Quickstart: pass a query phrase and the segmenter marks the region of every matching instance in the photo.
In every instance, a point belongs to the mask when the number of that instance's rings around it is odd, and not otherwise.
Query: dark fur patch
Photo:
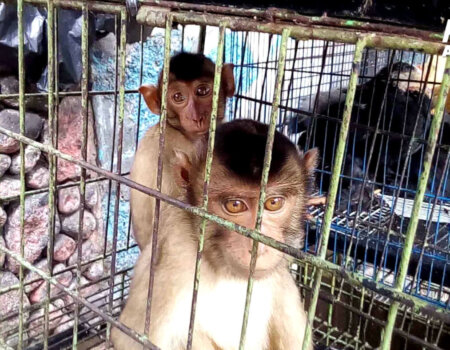
[[[268,125],[263,124],[253,120],[243,119],[239,119],[223,124],[217,128],[214,154],[225,167],[241,178],[254,183],[259,183],[261,179],[268,132]],[[277,174],[284,166],[289,156],[297,153],[296,147],[290,141],[290,140],[280,133],[276,131],[274,141],[271,165],[269,175]]]
[[[209,77],[213,78],[214,76],[215,65],[212,61],[202,54],[194,54],[185,52],[181,52],[173,56],[170,61],[170,71],[174,76],[176,80],[184,81],[189,82],[198,79],[202,77]]]

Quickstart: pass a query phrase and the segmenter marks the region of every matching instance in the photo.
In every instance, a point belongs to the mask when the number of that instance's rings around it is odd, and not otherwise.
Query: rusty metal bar
[[[316,39],[355,44],[359,39],[363,33],[357,30],[339,29],[314,25],[310,25],[298,24],[294,25],[285,23],[263,22],[249,18],[240,18],[229,16],[219,16],[212,14],[193,12],[173,12],[173,19],[174,23],[219,26],[221,21],[227,21],[229,29],[240,31],[251,31],[278,34],[282,34],[283,29],[289,29],[291,32],[291,37],[299,40]],[[404,50],[414,50],[434,54],[442,54],[445,46],[440,42],[432,42],[419,39],[412,37],[408,37],[397,35],[382,35],[374,33],[364,33],[366,36],[366,47],[370,47],[383,49],[392,48]],[[159,27],[164,27],[164,12],[160,11],[161,8],[146,6],[142,6],[139,11],[136,19],[139,23]]]
[[[213,93],[211,116],[209,131],[208,145],[206,158],[205,171],[203,190],[203,196],[202,211],[206,212],[208,204],[208,188],[210,180],[216,129],[218,106],[220,91],[221,75],[223,64],[223,58],[225,34],[227,23],[221,21],[220,25],[214,78]],[[200,272],[206,229],[207,219],[203,218],[200,231],[196,260],[191,311],[187,343],[187,350],[191,350],[192,346],[196,310],[199,284],[200,282]]]
[[[167,123],[167,97],[169,80],[170,64],[171,35],[172,23],[172,16],[169,14],[166,19],[165,34],[164,57],[163,78],[163,82],[161,98],[161,113],[159,125],[159,149],[157,175],[157,180],[156,184],[158,192],[161,192],[162,185],[164,149],[165,143],[165,134]],[[148,334],[150,326],[151,311],[155,269],[156,267],[158,243],[158,234],[160,214],[160,207],[161,203],[159,198],[155,198],[155,204],[153,222],[152,243],[152,253],[150,265],[149,278],[145,319],[144,334]]]
[[[274,141],[278,111],[281,96],[285,66],[287,47],[290,32],[289,29],[285,29],[282,34],[282,38],[279,51],[278,67],[276,84],[273,99],[272,109],[270,119],[270,123],[267,137],[262,175],[260,186],[260,192],[257,215],[255,226],[255,230],[260,231],[261,227],[264,209],[264,204],[266,196],[266,191],[272,157],[272,150]],[[256,266],[258,246],[260,244],[255,240],[253,243],[251,254],[250,269],[249,273],[246,297],[244,313],[240,340],[239,349],[243,350],[245,345],[245,340],[248,322],[250,304],[253,287],[253,277]]]
[[[118,3],[111,3],[99,2],[87,0],[54,0],[54,6],[56,7],[69,9],[82,10],[84,5],[87,4],[89,10],[95,11],[115,14],[119,14],[123,9],[127,10],[126,9],[125,5]],[[3,0],[3,2],[8,3],[15,3],[19,1],[29,4],[36,5],[47,6],[47,0]]]
[[[442,33],[438,33],[395,25],[366,22],[359,20],[347,19],[343,19],[324,16],[305,16],[292,11],[277,8],[259,9],[254,9],[240,8],[231,6],[211,5],[158,0],[139,0],[144,5],[150,5],[179,10],[203,12],[211,14],[229,15],[236,16],[256,18],[260,21],[262,20],[271,21],[279,20],[291,22],[295,24],[312,25],[319,25],[349,29],[355,29],[376,32],[382,34],[387,34],[406,35],[426,40],[437,41],[441,41],[443,37]]]
[[[81,131],[81,150],[80,158],[85,161],[87,161],[88,128],[89,118],[88,86],[89,76],[88,66],[89,60],[89,14],[88,3],[84,2],[82,9],[82,16],[81,49],[81,60],[82,66],[81,89],[82,93],[81,100],[82,124]],[[79,191],[80,189],[80,204],[78,222],[77,250],[76,287],[78,293],[80,290],[81,278],[82,244],[84,211],[85,207],[86,177],[86,169],[81,167]],[[79,316],[80,308],[77,302],[74,309],[74,323],[73,330],[72,349],[76,350],[78,346],[78,336]]]
[[[436,107],[436,112],[432,120],[429,135],[429,140],[424,159],[423,168],[419,182],[411,214],[411,219],[408,225],[407,231],[398,273],[395,282],[395,290],[402,291],[406,278],[408,266],[412,251],[415,235],[419,220],[419,213],[427,186],[435,149],[444,112],[446,99],[450,86],[450,56],[446,61],[445,71]],[[393,330],[400,305],[399,301],[394,301],[389,309],[388,322],[384,330],[384,335],[382,340],[381,349],[386,350],[390,349]]]
[[[17,3],[18,29],[18,56],[19,90],[19,123],[20,135],[25,135],[25,99],[24,95],[25,91],[25,77],[24,54],[24,34],[23,11],[23,0],[18,0]],[[24,259],[25,232],[24,230],[25,214],[25,161],[24,144],[20,142],[20,225],[20,257]],[[21,350],[23,346],[24,334],[24,285],[24,267],[20,263],[19,268],[19,281],[20,285],[19,292],[19,309],[18,350]]]
[[[339,176],[341,172],[344,155],[347,139],[349,126],[351,118],[353,104],[362,57],[362,53],[366,45],[366,37],[361,37],[356,44],[352,67],[352,71],[349,82],[340,130],[339,138],[335,154],[335,156],[327,199],[327,205],[322,224],[322,233],[319,257],[321,259],[325,259],[328,245],[329,236],[334,209],[339,180]],[[314,289],[310,306],[308,313],[308,322],[305,331],[305,337],[302,349],[307,350],[308,344],[311,337],[314,317],[316,309],[323,270],[317,269]]]
[[[316,267],[336,274],[357,287],[363,287],[371,290],[392,300],[396,300],[414,309],[414,311],[429,315],[445,322],[450,322],[450,314],[444,308],[430,304],[419,298],[374,281],[370,278],[366,278],[356,273],[344,270],[338,265],[302,251],[263,235],[258,231],[241,226],[226,220],[220,217],[207,212],[200,207],[195,207],[173,198],[158,191],[139,184],[129,179],[98,167],[87,162],[73,157],[57,150],[50,146],[42,144],[19,134],[4,128],[0,126],[0,132],[19,141],[37,148],[44,152],[51,154],[109,178],[151,196],[156,197],[169,204],[216,223],[229,230],[237,232],[247,237],[251,238],[293,257],[299,259]]]
[[[55,66],[54,61],[54,24],[54,7],[53,0],[48,0],[47,5],[47,48],[48,52],[47,57],[47,71],[48,93],[48,125],[49,135],[54,135],[55,132],[54,127],[55,123],[54,114],[54,89],[55,77],[54,70]],[[48,231],[49,239],[47,249],[47,263],[50,268],[53,262],[55,229],[55,202],[56,180],[55,182],[56,159],[54,155],[49,155],[48,159],[49,167],[49,180],[48,195],[49,215],[48,219],[49,225]],[[48,350],[49,326],[49,316],[51,293],[51,284],[47,281],[46,296],[44,308],[44,350]],[[50,140],[52,147],[55,147],[55,138],[51,136]],[[50,277],[53,273],[53,269],[49,268]]]
[[[126,45],[127,23],[127,14],[126,10],[122,10],[120,16],[120,36],[119,49],[120,55],[119,64],[120,62],[119,77],[119,86],[115,86],[119,91],[119,129],[118,142],[116,154],[117,162],[117,173],[121,175],[122,169],[122,157],[124,126],[125,104],[125,92],[126,66]],[[116,186],[114,214],[113,239],[111,257],[111,270],[109,282],[110,287],[109,300],[108,306],[110,314],[112,314],[113,308],[114,284],[114,280],[116,273],[116,262],[117,248],[118,230],[121,184],[117,182]],[[106,334],[108,345],[111,346],[110,340],[111,324],[108,322]],[[104,249],[106,249],[107,242],[106,241],[107,237],[105,237],[105,245]],[[112,168],[114,163],[114,157],[112,157]]]
[[[34,272],[53,285],[74,299],[78,303],[87,307],[106,321],[113,324],[113,325],[133,339],[145,345],[152,350],[159,350],[159,348],[150,342],[146,336],[143,336],[119,322],[109,315],[93,304],[85,300],[85,298],[81,297],[78,292],[71,290],[60,283],[54,278],[45,273],[40,269],[34,266],[18,254],[1,245],[0,246],[0,250],[17,261],[21,265],[29,271]]]

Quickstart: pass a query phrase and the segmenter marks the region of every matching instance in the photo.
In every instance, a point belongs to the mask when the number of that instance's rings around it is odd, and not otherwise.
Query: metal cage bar
[[[18,37],[19,41],[18,56],[19,84],[19,123],[20,135],[25,135],[25,77],[24,54],[24,34],[23,11],[23,1],[19,0],[17,3],[18,29]],[[19,146],[20,156],[20,236],[20,256],[24,259],[25,231],[24,233],[25,211],[25,153],[24,146],[21,142]],[[23,284],[24,278],[24,268],[21,264],[19,267],[19,281],[20,285],[19,290],[20,297],[19,302],[19,310],[18,349],[22,350],[24,327],[24,288]]]
[[[322,236],[319,256],[324,261],[328,245],[329,236],[339,180],[339,176],[341,172],[351,116],[353,104],[363,51],[366,45],[366,38],[362,37],[356,44],[351,74],[344,109],[337,148],[335,153],[335,157],[327,200],[327,206],[322,225]],[[311,305],[308,311],[308,322],[305,331],[305,339],[302,350],[306,350],[308,342],[312,334],[313,318],[315,314],[321,281],[323,271],[319,268],[316,272],[316,276]]]
[[[221,75],[223,64],[223,57],[225,34],[227,23],[220,22],[219,37],[215,69],[211,118],[209,132],[208,143],[205,167],[205,172],[203,190],[203,195],[202,210],[207,211],[208,201],[208,188],[210,181],[212,163],[216,128],[219,97],[220,91]],[[187,344],[187,350],[191,350],[192,346],[198,293],[200,281],[200,270],[204,245],[204,240],[206,229],[207,219],[203,218],[201,225],[196,260],[191,311],[189,325]]]
[[[395,289],[399,290],[403,290],[403,288],[412,251],[414,239],[419,219],[419,213],[421,204],[423,200],[427,185],[434,153],[441,124],[444,112],[446,97],[448,93],[450,85],[450,58],[447,58],[444,74],[436,108],[437,113],[433,116],[423,167],[423,171],[420,178],[416,195],[414,201],[411,218],[407,231],[398,274],[395,283]],[[390,348],[392,333],[400,304],[394,300],[389,310],[388,322],[385,328],[384,336],[382,340],[381,349],[386,350]]]
[[[255,230],[260,231],[262,223],[264,204],[266,196],[266,189],[269,175],[269,171],[272,158],[272,151],[275,134],[279,103],[280,103],[285,67],[287,44],[290,32],[289,29],[284,29],[282,33],[282,38],[279,50],[278,68],[276,84],[273,101],[269,128],[267,137],[260,189],[260,194],[256,219]],[[251,297],[253,289],[253,276],[256,266],[258,246],[258,241],[253,241],[246,297],[239,349],[242,350],[244,349]]]
[[[165,133],[167,122],[167,97],[169,77],[170,67],[171,30],[172,26],[172,18],[170,14],[166,17],[164,55],[164,62],[161,99],[161,115],[159,123],[159,151],[156,186],[158,191],[161,191],[162,186],[163,156],[165,141]],[[150,268],[149,284],[148,289],[146,314],[144,331],[144,335],[148,333],[150,327],[151,307],[156,260],[157,254],[158,234],[160,214],[160,199],[156,198],[155,202],[152,241],[152,254]]]

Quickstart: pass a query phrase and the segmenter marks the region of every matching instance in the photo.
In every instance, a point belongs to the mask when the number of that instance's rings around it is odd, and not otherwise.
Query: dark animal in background
[[[245,301],[253,240],[208,221],[206,229],[192,348],[196,350],[238,349]],[[166,205],[163,210],[160,225],[160,231],[164,238],[156,267],[152,303],[149,339],[162,349],[175,350],[185,349],[189,325],[199,232],[202,219],[186,211]],[[268,126],[252,120],[239,119],[223,124],[217,128],[209,188],[208,211],[245,227],[254,228],[258,203]],[[284,254],[263,244],[259,244],[246,340],[246,349],[263,350],[288,350],[301,349],[307,320],[297,287],[289,271],[288,262]],[[303,226],[306,213],[306,203],[310,193],[317,156],[317,150],[313,149],[303,154],[284,136],[277,132],[275,136],[261,230],[263,234],[298,248],[304,236]],[[202,202],[207,143],[200,140],[196,146],[197,152],[189,156],[180,150],[174,150],[173,157],[172,175],[180,189],[180,199],[198,207]],[[138,260],[126,305],[120,317],[121,322],[139,332],[144,331],[150,265],[152,250],[147,244]],[[112,338],[115,349],[122,350],[143,348],[118,329],[113,329]],[[313,349],[311,342],[307,349]]]
[[[367,171],[369,181],[395,185],[399,180],[398,175],[400,174],[408,152],[408,144],[411,137],[424,139],[429,122],[430,98],[416,89],[409,90],[407,83],[398,79],[419,79],[420,70],[406,63],[401,62],[382,68],[376,76],[365,83],[357,86],[352,112],[347,146],[344,156],[342,190],[338,195],[339,209],[355,210],[362,191],[364,198],[362,205],[369,204],[372,197],[373,188],[362,188],[362,180]],[[304,119],[295,125],[297,132],[303,132],[298,143],[300,148],[319,147],[322,162],[318,166],[323,172],[317,179],[317,184],[325,193],[328,189],[345,101],[345,91],[339,98],[329,102],[320,101],[317,105],[317,117]],[[413,156],[420,148],[420,142],[414,142],[410,151]],[[370,149],[375,137],[375,142],[369,163]],[[375,134],[377,128],[379,133]]]

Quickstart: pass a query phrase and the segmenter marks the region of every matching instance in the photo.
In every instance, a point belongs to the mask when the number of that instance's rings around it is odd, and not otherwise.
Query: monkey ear
[[[157,114],[159,115],[161,110],[161,103],[160,99],[158,95],[158,89],[156,86],[148,85],[142,85],[139,89],[139,91],[142,95],[147,105],[151,111],[152,113]]]
[[[234,67],[234,65],[230,63],[228,63],[223,65],[222,70],[222,77],[221,75],[222,83],[227,98],[228,97],[233,97],[235,92],[235,83],[233,71]]]
[[[312,174],[316,168],[318,163],[318,148],[314,148],[309,150],[304,154],[303,159],[306,168],[308,172]]]
[[[178,149],[173,149],[174,157],[172,161],[174,176],[176,182],[179,187],[186,188],[190,183],[190,178],[192,166],[190,159],[186,153]]]

